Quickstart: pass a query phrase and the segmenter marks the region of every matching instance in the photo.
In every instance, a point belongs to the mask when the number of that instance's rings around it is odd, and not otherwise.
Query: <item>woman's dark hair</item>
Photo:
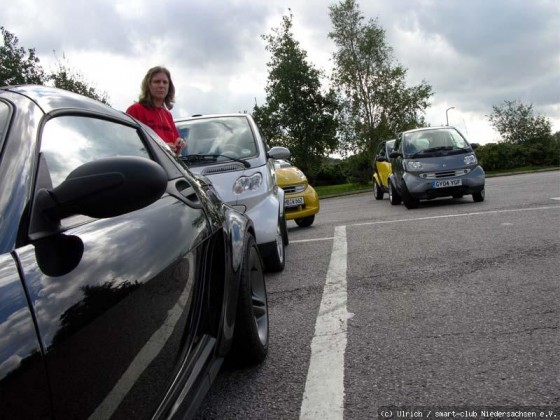
[[[141,83],[141,92],[139,98],[139,102],[143,105],[150,108],[154,108],[155,107],[152,96],[150,92],[150,83],[152,79],[156,74],[161,73],[165,73],[169,81],[169,86],[168,93],[164,100],[165,105],[168,109],[172,109],[175,101],[175,88],[171,78],[170,71],[166,68],[161,66],[157,66],[148,70],[148,71]]]

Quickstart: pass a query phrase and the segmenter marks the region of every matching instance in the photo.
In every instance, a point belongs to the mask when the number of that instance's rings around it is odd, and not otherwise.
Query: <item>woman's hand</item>
[[[180,137],[179,137],[175,140],[174,145],[175,151],[178,155],[180,153],[182,149],[186,146],[186,142]]]

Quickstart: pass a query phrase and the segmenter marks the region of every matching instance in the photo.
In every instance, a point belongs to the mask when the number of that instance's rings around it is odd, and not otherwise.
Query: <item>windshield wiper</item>
[[[424,153],[428,153],[440,151],[444,151],[453,150],[453,146],[441,146],[437,147],[434,147],[422,150],[421,152]]]
[[[223,157],[243,164],[245,168],[249,168],[251,166],[249,162],[245,160],[233,157],[228,155],[218,154],[194,154],[192,155],[182,156],[182,159],[187,162],[196,162],[209,161],[216,162],[219,157]]]

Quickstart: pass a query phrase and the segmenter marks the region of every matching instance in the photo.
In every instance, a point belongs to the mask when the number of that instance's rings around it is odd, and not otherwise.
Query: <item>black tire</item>
[[[408,190],[407,186],[403,182],[402,191],[402,201],[406,208],[410,210],[411,209],[415,209],[417,208],[419,204],[419,200],[413,197]]]
[[[277,228],[276,239],[274,243],[270,244],[265,254],[264,250],[263,252],[265,260],[265,266],[267,271],[272,272],[279,272],[283,270],[285,266],[285,250],[284,233],[282,227],[282,218],[278,218]]]
[[[391,181],[388,182],[389,192],[389,199],[391,204],[393,205],[397,205],[401,204],[402,199],[400,195],[398,193],[393,187]]]
[[[313,224],[315,217],[315,215],[311,215],[313,216],[304,217],[304,218],[295,219],[295,221],[298,226],[303,228],[311,226]]]
[[[249,236],[247,243],[240,280],[238,301],[232,345],[228,358],[228,363],[234,366],[245,366],[259,364],[267,357],[269,342],[269,327],[268,304],[264,272],[260,254],[253,236]]]
[[[282,220],[282,225],[281,225],[284,243],[285,247],[289,245],[289,238],[287,226],[287,222],[285,217],[283,217]]]
[[[382,200],[384,195],[384,193],[375,180],[373,182],[373,192],[376,200]]]
[[[485,189],[483,189],[479,192],[473,193],[472,195],[474,202],[480,202],[484,201],[485,197]]]
[[[412,197],[406,197],[408,198],[403,198],[403,202],[406,208],[409,209],[415,209],[417,208],[419,204],[419,200],[411,198]]]

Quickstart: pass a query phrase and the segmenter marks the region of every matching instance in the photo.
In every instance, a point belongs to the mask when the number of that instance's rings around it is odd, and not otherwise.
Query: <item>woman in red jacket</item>
[[[175,88],[171,78],[169,70],[164,67],[158,66],[150,69],[145,76],[141,85],[141,92],[139,97],[139,101],[130,106],[126,112],[130,115],[152,128],[170,147],[175,153],[179,153],[185,145],[184,141],[180,136],[173,120],[172,115],[169,110],[173,107],[175,95]]]

